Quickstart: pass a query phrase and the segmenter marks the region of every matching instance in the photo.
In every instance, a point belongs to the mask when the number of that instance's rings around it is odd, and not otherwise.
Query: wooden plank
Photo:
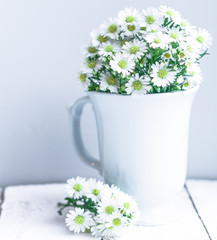
[[[0,224],[0,239],[21,240],[36,240],[40,239],[65,240],[69,239],[72,240],[94,240],[89,234],[71,234],[65,226],[63,217],[58,216],[56,203],[65,198],[64,188],[64,184],[55,184],[53,185],[42,185],[28,186],[10,187],[6,188],[2,214]],[[136,226],[125,232],[119,240],[131,240],[136,237],[137,239],[160,240],[209,240],[208,236],[201,223],[187,194],[184,189],[180,195],[180,216],[178,220],[166,225],[152,227],[150,226]]]
[[[217,181],[201,180],[190,180],[187,182],[187,186],[193,199],[199,215],[200,216],[205,227],[206,228],[211,240],[217,240]]]

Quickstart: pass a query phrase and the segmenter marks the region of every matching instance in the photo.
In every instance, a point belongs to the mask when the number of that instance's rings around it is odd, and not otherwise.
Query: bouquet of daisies
[[[120,12],[116,18],[110,18],[91,33],[92,42],[83,48],[84,60],[79,77],[81,83],[86,91],[96,91],[129,95],[139,95],[149,93],[169,92],[188,89],[200,84],[202,80],[201,71],[199,65],[199,61],[207,52],[208,48],[212,41],[210,34],[206,30],[191,26],[187,20],[182,18],[179,12],[171,8],[162,5],[159,9],[153,8],[149,8],[140,12],[135,9],[128,8]]]
[[[70,209],[65,220],[66,224],[70,231],[77,233],[84,232],[91,232],[92,235],[101,239],[107,239],[114,238],[120,236],[121,232],[132,224],[138,216],[138,211],[136,203],[134,199],[128,195],[120,191],[120,189],[112,185],[111,187],[99,181],[92,179],[87,180],[78,176],[77,178],[72,178],[67,181],[66,190],[68,196],[65,200],[68,202],[64,203],[59,203],[59,206],[62,208],[58,211],[61,216],[63,210],[67,207],[71,208]]]

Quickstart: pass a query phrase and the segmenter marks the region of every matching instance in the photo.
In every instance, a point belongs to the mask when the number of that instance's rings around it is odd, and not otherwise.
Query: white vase
[[[94,92],[88,92],[88,96],[82,98],[75,102],[72,108],[73,130],[74,141],[79,154],[82,160],[89,165],[97,169],[103,177],[106,183],[116,185],[129,194],[135,197],[139,206],[141,213],[141,224],[157,224],[166,222],[165,216],[169,214],[167,206],[172,206],[171,203],[183,187],[186,176],[186,168],[188,149],[188,140],[190,113],[193,100],[198,87],[184,91],[179,91],[170,93],[150,94],[144,95],[140,97],[124,96],[119,94],[113,94]],[[83,107],[87,103],[91,103],[96,117],[98,136],[100,159],[96,160],[87,152],[81,138],[80,125],[80,119]]]

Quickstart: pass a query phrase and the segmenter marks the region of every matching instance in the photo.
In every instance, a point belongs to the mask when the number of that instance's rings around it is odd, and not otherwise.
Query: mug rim
[[[187,90],[177,91],[162,93],[143,94],[143,95],[137,97],[141,98],[146,97],[163,96],[167,97],[165,96],[178,95],[187,95],[191,93],[197,92],[200,86],[197,86],[193,87]],[[117,93],[110,93],[94,91],[84,91],[89,95],[97,95],[114,96],[126,97],[130,98],[128,97],[134,97],[131,95],[125,95]]]

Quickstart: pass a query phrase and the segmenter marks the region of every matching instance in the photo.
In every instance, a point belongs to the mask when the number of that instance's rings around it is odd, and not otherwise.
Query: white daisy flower
[[[179,22],[180,27],[188,33],[194,30],[195,28],[195,26],[192,26],[187,19],[182,18],[181,20],[180,18],[180,24]]]
[[[150,47],[155,48],[159,48],[163,49],[168,48],[169,43],[171,42],[171,38],[169,37],[170,36],[161,32],[155,32],[153,33],[149,33],[145,38],[145,39],[150,45]]]
[[[80,198],[85,194],[86,184],[86,179],[81,177],[76,177],[78,178],[72,178],[67,180],[66,191],[69,196],[74,198],[76,199]]]
[[[188,38],[187,38],[186,42],[180,42],[180,46],[183,50],[184,48],[184,52],[187,57],[188,58],[193,59],[197,59],[199,57],[200,51],[200,46],[199,44],[194,38],[190,37]]]
[[[112,55],[120,50],[120,48],[116,43],[112,43],[108,41],[109,42],[104,43],[103,42],[99,48],[99,55],[107,57],[105,56],[112,56]]]
[[[159,11],[167,18],[169,18],[173,20],[176,24],[179,24],[181,20],[181,14],[177,11],[172,8],[165,6],[160,6],[160,7]]]
[[[133,60],[128,58],[122,54],[121,53],[117,53],[110,62],[110,65],[113,70],[119,72],[117,73],[122,73],[123,77],[126,77],[130,73],[134,71],[135,64]]]
[[[175,81],[175,77],[177,73],[174,71],[172,71],[167,68],[167,64],[163,63],[159,64],[157,61],[157,63],[152,65],[152,69],[151,74],[150,74],[152,78],[152,82],[158,87],[165,87],[171,83],[173,83]]]
[[[140,96],[149,92],[151,88],[150,83],[149,84],[150,78],[148,77],[141,76],[140,78],[138,73],[134,76],[136,77],[131,77],[131,78],[127,84],[126,82],[126,90],[127,94],[132,94],[132,96]]]
[[[83,87],[84,91],[87,91],[90,84],[90,80],[88,78],[88,74],[86,73],[80,72],[79,74],[79,78],[81,86]]]
[[[205,50],[212,44],[212,38],[210,34],[207,30],[199,28],[198,30],[193,32],[193,36],[199,44],[200,45],[202,50],[204,51]]]
[[[90,212],[88,211],[84,211],[84,209],[78,208],[73,209],[75,210],[70,210],[68,214],[67,213],[66,218],[65,220],[66,224],[70,231],[72,231],[76,233],[85,232],[86,229],[90,229],[90,225],[91,227],[94,223],[93,222],[93,218]]]
[[[189,77],[187,77],[187,79],[190,85],[196,85],[201,84],[201,83],[203,79],[201,72],[201,69],[198,64],[194,63],[188,63],[187,72],[188,75],[192,75]]]
[[[97,46],[108,41],[108,37],[107,36],[103,36],[100,31],[99,29],[95,29],[90,33],[91,39],[92,37],[92,42],[93,46]]]
[[[123,10],[118,13],[118,24],[121,25],[133,25],[131,24],[139,25],[141,28],[143,25],[143,19],[141,13],[140,13],[135,9],[131,8],[127,8]]]
[[[87,197],[92,199],[92,201],[97,202],[99,201],[102,196],[102,190],[104,186],[102,182],[100,181],[96,181],[96,179],[89,178],[91,179],[87,180],[87,189],[86,193]]]
[[[185,40],[185,33],[184,31],[180,31],[176,28],[172,28],[174,29],[169,29],[171,30],[167,31],[167,33],[170,37],[171,38],[171,42],[177,42],[177,43],[181,42]]]
[[[98,214],[99,218],[100,218],[105,221],[109,220],[111,217],[111,216],[114,212],[118,212],[119,210],[119,201],[118,203],[117,199],[111,198],[106,198],[104,195],[99,203],[99,205],[97,209],[98,210]]]
[[[122,208],[127,215],[134,214],[138,212],[138,207],[134,198],[128,195],[129,194],[122,193],[120,197],[121,199],[121,210]]]
[[[173,56],[173,52],[170,48],[169,50],[165,52],[162,54],[162,58],[165,62],[171,60],[175,61],[175,58]]]
[[[118,196],[122,193],[121,192],[120,188],[117,187],[113,185],[110,186],[106,184],[107,185],[104,185],[103,193],[102,193],[105,198],[110,199],[116,199],[120,197]]]
[[[118,93],[117,84],[117,79],[113,77],[110,73],[105,73],[107,74],[102,74],[101,76],[100,89],[103,91],[109,90],[112,93]]]
[[[147,47],[145,42],[137,40],[138,39],[135,39],[131,42],[125,42],[125,43],[122,49],[123,49],[123,54],[128,57],[135,59],[135,58],[139,58],[147,51]]]
[[[123,216],[123,215],[117,212],[116,212],[112,214],[111,218],[110,218],[108,223],[109,229],[110,231],[105,232],[104,230],[103,234],[105,236],[116,236],[116,237],[120,236],[126,223],[126,219]]]
[[[93,57],[97,55],[98,54],[98,50],[97,47],[96,47],[92,45],[85,45],[84,47],[83,45],[81,52],[82,50],[83,55],[85,55],[87,57]]]
[[[111,38],[112,39],[117,39],[119,38],[120,28],[117,22],[117,19],[115,19],[109,18],[108,21],[103,23],[100,27],[100,32],[101,32],[103,36],[107,36]]]
[[[131,24],[127,25],[122,25],[122,30],[124,31],[121,35],[122,39],[124,37],[131,37],[139,33],[141,30],[140,26],[137,24]]]
[[[146,31],[154,31],[159,30],[160,27],[163,23],[163,18],[162,14],[160,14],[159,10],[155,8],[148,8],[147,10],[143,10],[144,17],[145,19],[144,24],[143,24],[146,29]]]
[[[86,59],[86,61],[84,61],[82,67],[81,65],[81,70],[86,73],[92,73],[94,71],[98,71],[100,68],[101,70],[102,64],[99,60],[92,60]]]
[[[176,82],[177,80],[177,83],[182,84],[185,80],[185,78],[181,75],[177,78]]]

